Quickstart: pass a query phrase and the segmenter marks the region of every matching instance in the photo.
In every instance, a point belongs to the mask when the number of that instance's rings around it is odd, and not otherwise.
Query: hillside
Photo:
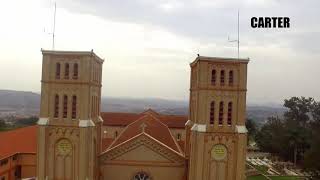
[[[140,112],[150,107],[160,113],[167,114],[188,115],[188,102],[186,101],[167,100],[154,98],[146,98],[142,99],[130,98],[125,98],[103,97],[102,100],[102,111],[117,112]],[[40,95],[36,93],[30,92],[22,91],[0,90],[0,117],[11,115],[16,116],[23,116],[38,115],[39,109],[40,99]],[[264,123],[268,117],[277,115],[281,117],[285,109],[280,106],[272,106],[266,105],[260,104],[262,105],[247,105],[247,116],[255,121],[260,125]]]

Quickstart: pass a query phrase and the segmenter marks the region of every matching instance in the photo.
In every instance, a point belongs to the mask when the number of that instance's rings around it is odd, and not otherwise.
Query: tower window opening
[[[214,68],[211,73],[211,84],[214,85],[216,84],[216,71]]]
[[[68,99],[67,95],[64,95],[63,102],[63,118],[67,118],[67,113],[68,107],[67,109],[68,105]]]
[[[229,71],[229,86],[232,86],[233,84],[234,79],[233,75],[233,71],[231,71],[233,70]]]
[[[210,107],[210,124],[213,125],[214,123],[215,109],[215,103],[216,102],[212,101]]]
[[[72,119],[75,119],[76,117],[77,108],[76,110],[77,103],[77,96],[74,95],[72,98]]]
[[[69,65],[67,62],[65,65],[65,79],[69,79]]]
[[[221,70],[220,75],[220,85],[223,86],[224,86],[225,82],[225,71],[223,70]]]
[[[140,172],[136,174],[133,178],[133,180],[151,180],[151,179],[148,174],[147,174],[143,172]]]
[[[59,95],[55,95],[54,106],[54,118],[58,118],[59,114]]]
[[[181,134],[179,132],[177,135],[177,140],[181,140]]]
[[[228,105],[228,115],[227,124],[230,125],[232,124],[232,102],[229,102]]]
[[[224,109],[223,111],[224,107],[224,104],[221,100],[219,107],[219,125],[222,125],[223,123],[223,117],[224,111],[223,113]]]
[[[74,66],[73,69],[73,79],[78,79],[78,64],[76,63],[72,66]]]
[[[56,63],[56,74],[55,75],[56,79],[60,79],[60,71],[61,67],[60,63]]]
[[[115,131],[115,138],[118,137],[118,131]]]

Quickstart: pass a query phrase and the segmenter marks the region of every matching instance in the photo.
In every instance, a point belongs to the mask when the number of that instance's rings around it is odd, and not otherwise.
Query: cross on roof
[[[143,122],[140,126],[142,128],[142,132],[145,132],[145,128],[148,126]]]

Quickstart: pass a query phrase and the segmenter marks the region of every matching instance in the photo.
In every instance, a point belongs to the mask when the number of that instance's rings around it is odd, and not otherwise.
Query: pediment
[[[141,145],[132,150],[125,153],[115,158],[114,159],[114,160],[121,161],[141,161],[146,162],[150,161],[154,162],[158,162],[169,163],[174,161],[171,161],[171,160],[157,152],[156,152],[145,145],[143,144],[141,144]]]
[[[147,134],[142,133],[121,144],[109,149],[100,155],[100,160],[102,164],[107,163],[114,161],[125,161],[146,162],[158,162],[180,164],[184,164],[185,160],[184,155],[180,153],[173,150],[155,139]]]

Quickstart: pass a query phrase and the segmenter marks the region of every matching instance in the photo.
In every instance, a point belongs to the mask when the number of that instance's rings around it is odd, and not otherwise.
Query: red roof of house
[[[111,145],[110,148],[114,147],[124,142],[129,140],[134,137],[142,133],[146,133],[170,148],[179,153],[181,153],[181,151],[178,144],[174,139],[170,131],[167,126],[158,119],[155,117],[149,114],[145,114],[144,116],[130,124],[129,124],[115,140]]]
[[[2,159],[8,157],[17,153],[36,153],[37,143],[37,126],[28,126],[30,127],[26,127],[8,131],[0,133],[0,159]]]
[[[187,122],[188,118],[187,116],[169,115],[158,114],[158,113],[150,109],[140,114],[134,113],[124,113],[106,112],[102,112],[101,115],[102,119],[104,120],[103,125],[108,126],[126,126],[135,121],[144,115],[149,113],[150,114],[158,118],[161,122],[165,124],[170,128],[185,128],[185,123]]]
[[[184,149],[183,142],[176,142],[172,136],[168,128],[184,128],[187,120],[187,116],[165,115],[160,114],[150,109],[140,114],[129,113],[102,112],[101,115],[104,121],[103,125],[108,126],[127,126],[124,131],[120,134],[118,138],[114,140],[113,138],[102,139],[101,146],[103,151],[107,149],[110,145],[115,146],[141,133],[142,131],[141,125],[144,124],[146,125],[145,132],[170,148],[180,153]],[[30,126],[0,133],[0,159],[13,155],[17,153],[36,153],[37,143],[37,126]]]
[[[114,140],[113,138],[103,138],[101,141],[101,150],[104,151],[105,151]]]

